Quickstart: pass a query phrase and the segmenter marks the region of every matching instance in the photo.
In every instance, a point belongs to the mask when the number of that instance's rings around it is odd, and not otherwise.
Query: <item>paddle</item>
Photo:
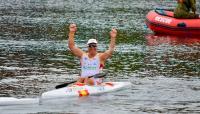
[[[62,88],[68,86],[68,85],[76,82],[77,81],[72,81],[70,82],[69,82],[62,84],[56,86],[55,88],[57,89]],[[100,73],[93,75],[88,77],[88,78],[92,78],[92,77],[96,78],[100,78],[105,77],[107,73]]]

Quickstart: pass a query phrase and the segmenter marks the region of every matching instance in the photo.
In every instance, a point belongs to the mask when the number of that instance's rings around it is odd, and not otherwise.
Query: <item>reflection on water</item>
[[[72,55],[69,50],[67,44],[67,25],[72,22],[78,23],[78,31],[76,35],[76,44],[84,50],[87,50],[86,41],[90,38],[97,38],[99,42],[98,48],[101,52],[108,48],[109,38],[109,32],[112,27],[118,28],[118,34],[116,50],[112,58],[108,60],[105,68],[108,72],[105,81],[132,81],[132,87],[126,90],[115,92],[100,96],[90,97],[86,100],[77,100],[73,102],[61,103],[56,106],[52,105],[41,105],[11,106],[0,107],[3,113],[44,113],[50,112],[79,113],[120,113],[152,113],[199,113],[200,100],[199,96],[200,88],[199,82],[200,70],[200,39],[197,37],[184,37],[166,36],[150,34],[148,30],[144,27],[144,18],[148,11],[159,5],[161,6],[166,5],[166,8],[175,8],[175,1],[128,0],[77,0],[73,1],[69,0],[1,0],[0,3],[0,66],[0,96],[3,97],[31,98],[36,98],[46,91],[52,90],[58,84],[69,81],[76,80],[80,72],[79,60]],[[200,6],[199,1],[197,1],[197,9],[199,12]]]
[[[179,45],[193,46],[197,46],[200,45],[200,36],[189,36],[191,37],[185,36],[179,36],[167,35],[155,34],[157,35],[152,34],[148,34],[145,36],[147,43],[147,45],[150,46],[156,46],[164,44],[168,44],[172,46]]]
[[[200,47],[200,37],[187,37],[169,36],[157,35],[149,34],[145,36],[147,43],[147,52],[148,56],[145,59],[145,61],[147,68],[155,73],[157,72],[159,75],[172,76],[184,77],[185,76],[200,76],[199,62],[200,60],[200,51],[199,53]]]

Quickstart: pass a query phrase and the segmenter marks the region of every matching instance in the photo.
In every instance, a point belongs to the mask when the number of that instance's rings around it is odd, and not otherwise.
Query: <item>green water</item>
[[[46,91],[52,90],[58,84],[77,79],[80,72],[80,63],[78,59],[72,55],[68,48],[67,41],[68,27],[69,23],[76,23],[78,27],[78,31],[75,37],[76,45],[82,49],[87,51],[86,43],[88,39],[95,38],[99,41],[98,48],[100,52],[104,51],[108,48],[109,42],[109,32],[114,26],[118,31],[116,50],[111,59],[106,62],[105,70],[109,72],[104,81],[128,81],[132,83],[132,87],[124,90],[100,96],[90,97],[58,104],[55,106],[51,104],[47,105],[8,106],[1,106],[2,113],[79,113],[83,114],[94,113],[128,113],[200,113],[200,82],[199,78],[200,74],[200,37],[183,37],[155,35],[144,24],[145,16],[148,12],[156,7],[162,7],[171,9],[176,6],[175,1],[165,1],[137,0],[133,1],[129,0],[76,0],[72,1],[68,0],[5,0],[0,2],[0,27],[0,97],[36,98]],[[197,8],[199,13],[200,5],[197,0]]]

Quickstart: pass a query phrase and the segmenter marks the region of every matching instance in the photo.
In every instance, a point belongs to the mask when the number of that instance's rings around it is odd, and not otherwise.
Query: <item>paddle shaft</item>
[[[62,84],[56,86],[55,88],[57,89],[65,87],[69,85],[70,84],[77,82],[78,81],[72,81],[70,82],[69,82]],[[101,78],[106,76],[106,73],[98,73],[100,74],[96,74],[88,77],[89,78],[93,78],[91,77],[97,78]]]

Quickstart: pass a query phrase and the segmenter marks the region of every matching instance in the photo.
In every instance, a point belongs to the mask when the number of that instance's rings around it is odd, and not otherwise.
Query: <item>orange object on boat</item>
[[[200,35],[200,18],[196,19],[178,19],[173,17],[174,13],[171,11],[161,9],[157,9],[149,12],[146,16],[146,24],[148,27],[149,28],[156,33],[166,34],[181,35]]]
[[[84,96],[88,96],[89,94],[88,90],[81,90],[79,91],[78,92],[80,97]]]

